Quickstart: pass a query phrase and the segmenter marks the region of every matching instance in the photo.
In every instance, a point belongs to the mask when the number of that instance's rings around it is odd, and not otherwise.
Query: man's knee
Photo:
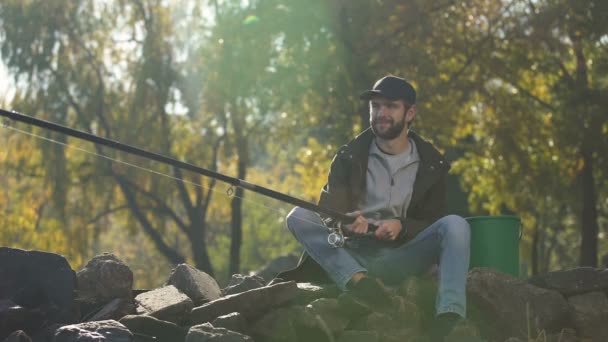
[[[292,232],[297,229],[302,229],[308,226],[314,225],[316,223],[312,220],[315,218],[311,215],[315,215],[310,211],[300,207],[295,207],[286,217],[287,228]]]
[[[462,217],[458,215],[449,215],[442,218],[441,220],[443,224],[446,233],[450,236],[459,238],[468,241],[470,240],[470,226],[468,222]]]

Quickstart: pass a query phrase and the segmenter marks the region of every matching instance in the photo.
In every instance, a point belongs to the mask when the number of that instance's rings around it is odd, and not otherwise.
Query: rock
[[[224,295],[231,295],[262,287],[263,287],[267,284],[263,278],[256,276],[246,276],[238,274],[233,274],[231,280],[226,288],[222,290]]]
[[[131,300],[132,299],[120,298],[116,298],[107,304],[89,318],[84,320],[85,321],[115,320],[118,320],[123,317],[127,315],[135,313],[135,306]]]
[[[340,337],[337,341],[340,342],[379,342],[380,340],[379,333],[376,331],[365,331],[363,330],[359,331],[353,330],[345,331]]]
[[[170,322],[163,321],[148,315],[130,315],[122,318],[119,322],[128,328],[135,336],[147,336],[158,342],[163,342],[184,341],[188,330]]]
[[[187,318],[193,307],[193,302],[189,297],[177,290],[173,285],[170,285],[140,294],[135,298],[136,310],[137,314],[148,314],[159,319],[175,323],[181,323]]]
[[[133,335],[125,326],[118,322],[113,320],[107,320],[103,321],[89,322],[64,326],[56,330],[53,342],[129,342],[133,341]]]
[[[410,328],[419,329],[421,326],[422,318],[422,314],[417,304],[407,299],[400,296],[393,296],[393,306],[397,314],[397,316],[402,323],[402,328]]]
[[[299,341],[303,342],[307,341],[324,342],[334,341],[330,328],[323,320],[316,317],[309,311],[300,306],[291,306],[293,307],[281,308],[270,312],[254,323],[252,327],[252,334],[257,341],[290,342],[294,342]]]
[[[31,310],[18,305],[10,300],[6,299],[4,300],[0,300],[0,340],[2,340],[17,330],[36,331],[42,328],[46,319],[46,313],[36,309]]]
[[[190,315],[190,322],[193,324],[200,324],[211,321],[220,316],[235,312],[241,313],[248,321],[252,321],[269,310],[294,299],[297,295],[297,287],[296,283],[292,281],[250,290],[245,292],[227,296],[193,309]]]
[[[210,301],[216,300],[222,296],[222,292],[218,284],[215,279],[206,273],[199,270],[187,264],[179,264],[173,271],[169,278],[167,285],[173,285],[183,293],[192,299],[195,305],[200,305]]]
[[[321,298],[336,298],[341,292],[337,286],[338,285],[326,285],[322,287],[308,283],[297,283],[298,291],[297,297],[294,302],[295,304],[306,305],[315,300]]]
[[[422,334],[416,329],[393,329],[380,333],[380,340],[383,342],[400,342],[404,341],[413,342],[430,342],[426,336]],[[477,340],[473,340],[465,339],[457,342],[477,342]],[[447,339],[443,342],[455,342],[457,341]]]
[[[0,247],[0,299],[7,299],[30,311],[36,310],[45,316],[48,324],[59,323],[71,323],[74,319],[72,311],[73,295],[76,284],[76,275],[65,258],[57,254],[38,251],[27,251],[19,249],[4,247]]]
[[[83,269],[77,273],[78,283],[78,293],[80,298],[85,298],[90,301],[95,302],[107,302],[116,298],[123,298],[132,299],[133,273],[126,264],[113,254],[105,253],[91,259]]]
[[[270,281],[280,273],[280,272],[294,268],[297,264],[299,260],[298,256],[292,254],[288,255],[280,256],[274,259],[265,266],[262,270],[255,272],[255,275],[263,278],[266,282]]]
[[[385,332],[391,330],[399,330],[404,328],[408,324],[398,316],[388,314],[386,313],[374,312],[367,316],[363,326],[358,326],[359,329],[371,330],[381,332]]]
[[[605,341],[608,336],[608,298],[604,292],[591,292],[582,295],[572,296],[568,300],[574,311],[574,318],[576,329],[581,337],[594,341]]]
[[[216,328],[208,323],[198,325],[191,327],[187,334],[185,342],[253,342],[253,339],[251,337],[232,331],[228,330],[224,328]]]
[[[249,326],[247,321],[239,312],[234,312],[227,315],[220,316],[210,323],[215,327],[219,327],[238,332],[245,335],[249,335]]]
[[[32,340],[25,332],[21,330],[16,330],[18,331],[15,331],[11,334],[5,339],[4,338],[3,342],[32,342]]]
[[[371,307],[362,301],[358,299],[351,294],[346,292],[340,295],[337,300],[340,306],[340,310],[341,314],[348,318],[353,319],[358,319],[364,316],[369,315],[373,311]]]
[[[600,269],[589,267],[579,267],[574,269],[550,272],[545,274],[538,275],[530,278],[529,282],[534,285],[540,287],[557,291],[568,297],[574,295],[597,291],[608,291],[608,269]]]
[[[558,331],[565,327],[572,327],[573,323],[570,318],[570,308],[566,299],[557,292],[537,287],[506,274],[498,272],[489,268],[476,268],[469,272],[467,291],[469,307],[469,315],[478,325],[484,337],[492,337],[492,339],[503,340],[509,337],[527,338],[528,327],[533,331],[545,331],[549,333]]]
[[[314,316],[317,320],[321,320],[326,327],[330,330],[333,336],[339,336],[346,328],[350,321],[348,318],[341,314],[339,305],[337,299],[329,298],[321,298],[312,302],[304,308],[305,310]]]

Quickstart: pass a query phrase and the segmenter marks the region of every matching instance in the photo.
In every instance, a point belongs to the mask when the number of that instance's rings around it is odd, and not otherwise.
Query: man
[[[377,304],[388,305],[391,300],[382,283],[397,285],[409,276],[422,274],[439,261],[439,283],[436,307],[436,329],[440,335],[446,334],[455,322],[466,315],[466,279],[469,262],[469,226],[463,218],[454,215],[446,216],[446,181],[449,165],[442,155],[431,144],[409,129],[416,115],[416,90],[404,79],[393,76],[386,76],[375,83],[374,88],[361,94],[361,99],[370,102],[370,128],[342,147],[332,161],[327,183],[322,190],[319,205],[350,214],[355,220],[344,228],[354,234],[366,234],[371,223],[377,226],[372,239],[360,239],[345,248],[334,248],[327,243],[328,231],[322,218],[317,214],[302,208],[294,208],[287,218],[288,228],[307,251],[296,269],[278,275],[285,280],[314,281],[327,276],[343,289]]]

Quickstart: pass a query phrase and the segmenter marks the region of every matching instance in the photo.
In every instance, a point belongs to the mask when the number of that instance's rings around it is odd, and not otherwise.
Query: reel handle
[[[353,233],[349,231],[338,228],[330,229],[331,233],[328,236],[327,240],[330,245],[335,248],[339,248],[344,247],[345,243],[346,243],[347,239],[352,238],[358,239],[365,238],[374,238],[375,232],[378,228],[378,226],[373,224],[368,224],[368,232],[363,234],[359,234]]]

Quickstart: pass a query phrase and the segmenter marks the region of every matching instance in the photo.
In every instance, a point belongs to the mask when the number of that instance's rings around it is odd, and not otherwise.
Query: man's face
[[[413,114],[410,115],[410,105],[407,109],[403,100],[393,100],[382,97],[375,97],[370,100],[370,120],[371,128],[374,134],[381,139],[390,140],[396,139],[406,128],[407,123],[413,119]],[[407,120],[405,118],[409,116],[412,117]]]

